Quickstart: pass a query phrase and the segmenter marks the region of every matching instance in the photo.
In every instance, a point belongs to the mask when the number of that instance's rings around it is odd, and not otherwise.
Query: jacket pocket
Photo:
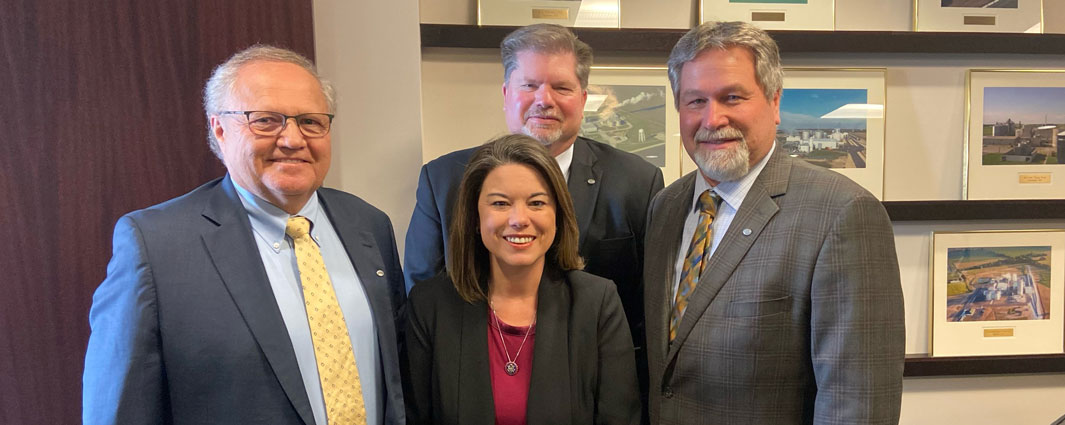
[[[789,311],[792,303],[792,296],[786,296],[774,299],[755,301],[734,301],[730,303],[727,312],[727,317],[759,317],[768,316]]]

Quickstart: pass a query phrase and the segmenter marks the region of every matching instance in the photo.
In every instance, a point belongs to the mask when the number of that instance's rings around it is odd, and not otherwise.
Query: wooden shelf
[[[974,201],[885,201],[883,204],[892,221],[956,220],[1007,220],[1030,219],[1065,219],[1065,200],[1010,200],[992,201],[984,200]]]
[[[1065,373],[1065,355],[1060,354],[1052,355],[969,357],[931,357],[927,355],[908,355],[905,362],[904,377],[921,377],[967,375],[1016,374],[1059,373]]]
[[[1065,54],[1065,34],[964,33],[875,31],[769,31],[783,52],[908,53],[972,53]],[[573,28],[577,36],[598,51],[639,52],[655,52],[668,53],[686,30],[678,29],[617,29]],[[435,24],[421,24],[421,42],[424,47],[497,48],[503,38],[518,27]]]

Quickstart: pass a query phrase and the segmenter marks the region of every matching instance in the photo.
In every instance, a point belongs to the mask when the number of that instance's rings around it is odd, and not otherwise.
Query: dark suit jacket
[[[579,252],[586,261],[586,272],[607,278],[615,283],[637,347],[643,346],[643,311],[641,274],[643,261],[644,229],[647,209],[653,196],[664,186],[660,170],[637,156],[585,138],[578,138],[574,145],[574,153],[568,185],[574,203],[580,233]],[[417,201],[406,236],[404,264],[408,289],[415,283],[432,277],[444,270],[451,210],[465,167],[477,147],[449,153],[422,166],[417,192]]]
[[[85,360],[83,420],[87,424],[314,424],[314,420],[295,355],[253,236],[248,217],[228,176],[208,183],[179,198],[121,217],[116,226],[107,277],[96,291],[90,316],[92,331]],[[341,239],[369,299],[374,316],[382,361],[385,408],[383,415],[387,424],[404,423],[398,349],[405,296],[391,223],[383,213],[355,196],[331,189],[319,189],[320,201]]]
[[[757,178],[692,293],[672,344],[668,343],[668,323],[671,308],[674,271],[684,220],[692,201],[696,173],[689,174],[661,192],[654,200],[649,220],[645,274],[651,420],[653,424],[896,424],[899,418],[905,342],[903,299],[891,225],[882,204],[865,190],[839,174],[788,157],[778,148]]]
[[[562,272],[546,269],[538,290],[537,321],[527,413],[528,424],[638,424],[641,414],[631,341],[615,288],[609,281],[580,271]],[[408,380],[406,384],[408,421],[413,424],[491,425],[495,423],[494,404],[488,365],[488,308],[485,302],[468,303],[461,299],[447,275],[441,274],[415,286],[410,294],[408,311],[410,315],[406,337],[409,354]]]

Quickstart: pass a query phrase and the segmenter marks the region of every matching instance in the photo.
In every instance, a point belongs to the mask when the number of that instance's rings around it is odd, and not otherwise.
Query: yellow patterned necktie
[[[687,305],[687,299],[694,290],[707,263],[705,254],[709,254],[712,237],[711,224],[716,215],[717,197],[712,191],[708,190],[702,193],[698,200],[698,206],[700,210],[699,220],[691,241],[683,266],[679,285],[676,294],[669,327],[669,341],[671,342],[675,339],[680,320]]]
[[[346,324],[321,254],[316,242],[309,235],[310,221],[304,217],[295,216],[288,219],[286,232],[293,240],[317,365],[329,425],[366,424],[366,416],[360,380],[352,347]]]

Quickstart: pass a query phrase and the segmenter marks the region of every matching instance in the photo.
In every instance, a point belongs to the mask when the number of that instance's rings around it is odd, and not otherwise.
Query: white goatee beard
[[[701,172],[705,177],[720,183],[738,180],[746,175],[749,171],[749,150],[743,133],[733,128],[724,128],[716,131],[700,127],[694,138],[696,145],[693,159]],[[724,149],[707,150],[698,148],[698,142],[716,140],[718,139],[739,139],[736,143]]]
[[[562,137],[562,132],[561,128],[544,132],[545,131],[535,131],[527,125],[524,125],[521,130],[522,134],[526,135],[538,141],[544,146],[549,148]]]

